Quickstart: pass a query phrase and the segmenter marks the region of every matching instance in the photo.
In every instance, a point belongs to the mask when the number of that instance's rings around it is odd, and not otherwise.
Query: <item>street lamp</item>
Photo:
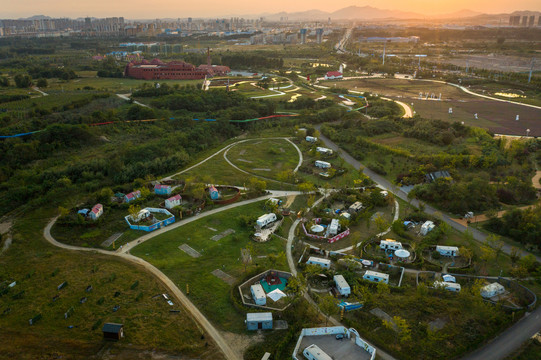
[[[530,129],[526,129],[526,134],[527,138],[530,132]]]

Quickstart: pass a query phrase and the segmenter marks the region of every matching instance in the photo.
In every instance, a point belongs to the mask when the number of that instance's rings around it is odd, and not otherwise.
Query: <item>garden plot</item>
[[[200,253],[188,245],[187,244],[183,244],[179,246],[179,249],[183,251],[190,256],[194,258],[200,257],[201,255]]]
[[[212,274],[230,285],[232,285],[238,280],[232,276],[226,273],[219,269],[216,269],[211,272]]]
[[[219,234],[215,235],[211,237],[211,240],[216,241],[218,241],[227,236],[236,232],[232,229],[228,229]]]

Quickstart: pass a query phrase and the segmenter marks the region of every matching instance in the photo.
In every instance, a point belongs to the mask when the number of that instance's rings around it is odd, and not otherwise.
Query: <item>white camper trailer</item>
[[[388,274],[367,270],[363,276],[363,279],[373,282],[383,282],[387,284],[388,284],[389,279],[389,275]]]
[[[458,247],[452,246],[443,246],[437,245],[435,250],[443,256],[457,256],[459,255],[459,251]]]
[[[273,222],[277,220],[276,214],[274,213],[270,213],[261,216],[257,219],[256,223],[260,228],[264,227]]]
[[[315,137],[310,136],[306,136],[305,140],[308,142],[310,142],[315,143],[318,139]]]
[[[440,281],[435,281],[434,283],[434,287],[437,288],[442,288],[449,291],[454,292],[460,292],[461,288],[461,285],[457,283],[452,282]]]
[[[399,250],[403,248],[401,242],[396,241],[391,239],[385,239],[387,240],[382,240],[380,243],[380,249],[385,250]]]
[[[251,286],[250,291],[251,289],[251,293],[256,305],[266,305],[266,296],[263,288],[261,284],[256,284]]]
[[[312,344],[313,345],[308,346],[303,352],[304,357],[309,360],[333,360],[332,358],[316,345]]]
[[[328,162],[317,160],[315,162],[315,166],[319,168],[326,169],[331,168],[331,164]]]
[[[316,257],[309,257],[308,261],[305,263],[308,265],[316,265],[326,269],[328,269],[330,268],[331,260],[327,259],[320,258]]]
[[[328,227],[328,236],[332,236],[337,235],[340,228],[340,224],[338,219],[332,219],[331,222]]]
[[[322,147],[318,147],[317,146],[316,151],[324,155],[331,155],[333,154],[333,150],[328,148]]]
[[[336,287],[338,291],[342,296],[346,296],[350,295],[351,291],[351,287],[350,286],[342,275],[335,275],[333,279],[336,285]]]

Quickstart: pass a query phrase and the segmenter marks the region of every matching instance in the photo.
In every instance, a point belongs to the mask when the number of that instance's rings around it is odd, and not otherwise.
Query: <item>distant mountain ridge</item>
[[[361,20],[380,19],[432,19],[461,18],[472,17],[482,15],[483,13],[466,9],[460,10],[452,13],[436,15],[424,15],[419,13],[396,10],[381,9],[370,6],[351,6],[332,12],[326,12],[316,9],[299,12],[291,12],[293,13],[282,12],[274,14],[264,14],[266,20],[279,20],[286,17],[290,20],[325,20],[329,18],[337,20],[353,20],[357,19]]]

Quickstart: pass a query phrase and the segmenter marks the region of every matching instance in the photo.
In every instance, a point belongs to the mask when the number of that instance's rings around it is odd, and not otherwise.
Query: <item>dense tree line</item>
[[[506,213],[500,218],[494,217],[487,223],[486,228],[494,232],[511,238],[523,244],[531,244],[537,246],[541,246],[541,206],[537,206],[533,208],[522,209],[514,209]]]
[[[36,66],[29,68],[28,72],[31,77],[36,78],[44,78],[48,79],[53,78],[58,78],[64,80],[68,80],[73,79],[77,77],[76,73],[71,69],[63,67],[53,67],[48,65],[46,66]]]

